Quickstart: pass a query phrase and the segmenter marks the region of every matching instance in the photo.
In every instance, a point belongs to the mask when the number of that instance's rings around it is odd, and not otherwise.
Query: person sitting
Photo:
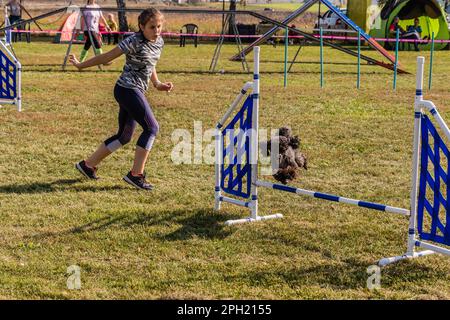
[[[421,28],[419,19],[417,18],[415,18],[414,21],[414,25],[412,25],[408,26],[407,31],[408,32],[417,32],[421,37],[422,32],[422,28]]]
[[[297,32],[290,30],[288,31],[289,43],[291,45],[292,45],[296,43],[300,43],[300,38],[298,38],[299,34]],[[294,28],[296,28],[296,26],[297,25],[293,24],[289,27]]]
[[[391,24],[389,29],[391,34],[393,34],[396,36],[397,31],[399,32],[401,40],[402,39],[409,39],[420,40],[420,34],[416,31],[419,27],[421,31],[421,28],[419,24],[418,25],[418,21],[417,17],[417,26],[415,21],[415,28],[418,28],[412,31],[407,31],[400,26],[399,21],[400,23],[400,19],[397,15],[397,17],[395,17],[393,23]],[[417,40],[416,42],[415,40],[414,43],[415,51],[420,51]]]
[[[408,34],[410,32],[416,32],[419,34],[419,38],[424,39],[422,40],[427,40],[431,37],[427,36],[426,36],[422,38],[422,31],[423,33],[421,26],[420,27],[420,22],[418,18],[415,18],[414,23],[414,25],[412,25],[408,26],[407,30]]]
[[[400,35],[406,32],[399,24],[400,20],[401,19],[397,16],[396,16],[393,21],[389,28],[390,33],[395,35],[397,31],[398,29],[400,33]]]

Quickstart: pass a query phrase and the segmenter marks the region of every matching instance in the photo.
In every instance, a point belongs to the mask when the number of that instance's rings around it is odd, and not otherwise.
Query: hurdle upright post
[[[360,89],[361,70],[361,33],[359,29],[358,31],[358,51],[357,68],[357,89]]]
[[[253,96],[252,125],[250,131],[250,139],[251,143],[250,152],[250,164],[252,168],[251,175],[251,219],[256,220],[258,216],[258,188],[256,184],[258,177],[258,162],[259,154],[258,156],[259,136],[258,138],[259,130],[259,111],[260,77],[259,73],[260,69],[260,63],[259,65],[260,55],[260,47],[254,47],[254,62],[253,83],[253,87],[252,98]]]
[[[323,51],[323,29],[321,26],[319,31],[320,35],[320,83],[322,89],[324,86],[324,70]]]
[[[11,29],[7,29],[6,31],[5,29],[5,33],[4,42],[8,45],[12,44],[11,43]],[[4,9],[4,18],[5,26],[8,27],[10,26],[8,11],[8,6],[5,6]]]
[[[16,100],[18,113],[22,111],[22,89],[21,91],[22,83],[22,66],[20,62],[20,61],[17,60],[17,96]]]
[[[431,90],[432,86],[433,65],[433,61],[435,44],[435,34],[436,33],[432,32],[432,37],[430,57],[429,77],[429,84],[428,89]]]
[[[397,29],[396,33],[396,37],[395,54],[395,59],[394,70],[394,74],[393,89],[396,90],[397,86],[397,75],[398,63],[399,47],[399,43],[400,31],[401,30]]]
[[[407,255],[413,256],[415,249],[415,231],[417,227],[417,201],[418,187],[417,189],[419,174],[419,165],[420,141],[419,141],[421,132],[420,121],[422,113],[422,109],[419,103],[423,96],[423,84],[424,58],[420,56],[417,60],[416,89],[416,93],[414,111],[414,124],[413,147],[412,170],[411,190],[410,197],[410,216],[408,234],[408,244]]]
[[[288,87],[287,86],[287,74],[288,68],[287,70],[288,54],[288,47],[289,37],[288,33],[289,29],[287,27],[285,30],[285,44],[284,61],[284,88]]]

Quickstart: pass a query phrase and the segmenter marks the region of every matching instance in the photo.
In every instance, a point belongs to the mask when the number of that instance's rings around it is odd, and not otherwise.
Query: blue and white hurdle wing
[[[278,218],[283,218],[281,214],[262,216],[258,216],[258,199],[256,182],[258,169],[258,119],[259,115],[258,111],[259,107],[259,60],[260,48],[255,46],[254,53],[254,68],[253,81],[246,84],[217,125],[215,134],[216,140],[215,190],[215,209],[219,211],[221,202],[225,202],[246,207],[251,211],[250,217],[243,219],[225,221],[227,225],[240,223],[253,222]],[[246,95],[249,89],[252,89],[252,94],[247,97],[243,105],[230,122],[226,124],[226,122]],[[231,196],[225,196],[221,194],[224,193]]]
[[[18,112],[22,111],[21,88],[21,73],[22,69],[21,64],[18,60],[10,51],[4,43],[0,40],[0,104],[11,104],[16,105]]]
[[[449,162],[450,154],[449,149],[440,134],[441,132],[446,138],[447,142],[450,141],[450,130],[438,111],[434,103],[423,99],[423,76],[425,59],[419,56],[417,64],[417,81],[415,103],[414,142],[413,143],[413,168],[411,198],[411,213],[408,232],[408,245],[407,252],[403,255],[380,260],[379,264],[382,266],[402,260],[415,258],[435,253],[450,255],[450,250],[441,245],[450,246],[450,192],[448,188],[450,180],[450,169]],[[426,250],[416,251],[419,247]],[[437,123],[435,127],[432,118]],[[426,113],[430,113],[431,119]]]

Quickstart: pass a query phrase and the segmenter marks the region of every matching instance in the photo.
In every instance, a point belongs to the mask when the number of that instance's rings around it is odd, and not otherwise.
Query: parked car
[[[323,15],[319,17],[319,24],[316,23],[315,28],[317,29],[321,27],[325,30],[328,29],[346,29],[346,25],[344,21],[334,12],[330,10],[326,11]],[[341,10],[345,15],[347,14],[347,10],[343,9],[345,10]]]
[[[343,37],[350,36],[352,35],[346,32],[336,32],[339,30],[348,30],[349,26],[334,12],[329,10],[319,17],[319,26],[316,22],[315,26],[316,32],[321,27],[323,30],[323,34],[329,36],[336,36]],[[346,16],[347,10],[343,9],[345,10],[341,10]]]
[[[449,29],[450,31],[450,6],[449,6],[447,7],[446,8],[447,17],[447,21]]]
[[[447,12],[447,18],[448,28],[450,31],[450,1],[446,1],[445,4],[445,8],[444,10],[446,14]]]

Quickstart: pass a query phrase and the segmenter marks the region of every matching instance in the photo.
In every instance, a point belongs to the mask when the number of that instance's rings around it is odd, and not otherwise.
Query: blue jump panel
[[[421,239],[435,242],[446,245],[450,245],[450,235],[449,224],[450,220],[449,192],[448,188],[449,184],[449,150],[431,121],[426,115],[422,115],[421,120],[421,129],[422,133],[421,140],[421,152],[420,175],[417,219],[418,225],[418,232]]]

